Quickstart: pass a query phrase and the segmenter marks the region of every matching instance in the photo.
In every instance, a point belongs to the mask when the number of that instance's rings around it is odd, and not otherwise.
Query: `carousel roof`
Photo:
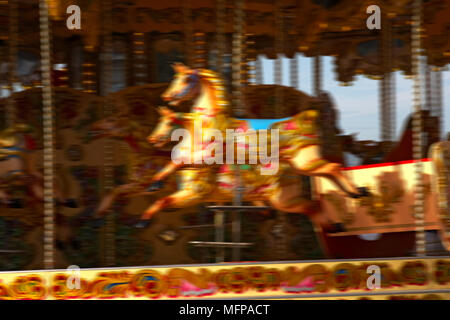
[[[389,69],[403,71],[410,75],[411,9],[412,0],[365,0],[361,1],[345,0],[245,0],[245,21],[244,32],[255,40],[254,48],[247,55],[264,54],[271,58],[275,58],[277,53],[283,53],[290,58],[297,52],[310,56],[322,55],[333,56],[338,80],[349,83],[357,73],[372,76],[379,76]],[[143,0],[115,0],[111,2],[112,17],[111,30],[116,33],[130,33],[137,32],[163,34],[177,33],[184,34],[187,30],[204,33],[213,40],[217,29],[217,0],[167,0],[163,1]],[[86,50],[98,51],[101,37],[108,29],[103,21],[103,1],[71,0],[48,0],[53,23],[52,32],[54,41],[78,35],[82,37]],[[450,39],[447,35],[450,24],[450,0],[424,0],[422,8],[423,18],[422,38],[424,51],[430,65],[443,66],[450,62]],[[39,49],[38,5],[32,0],[17,0],[20,8],[19,25],[19,46],[29,48]],[[66,8],[75,3],[81,8],[82,18],[82,30],[68,30],[66,26]],[[365,23],[370,14],[366,14],[367,7],[376,4],[382,9],[382,30],[369,30]],[[224,28],[226,33],[231,34],[234,30],[234,1],[224,1],[226,7],[224,11]],[[0,39],[8,40],[8,7],[0,4]],[[387,43],[391,42],[390,65],[388,67],[381,57],[383,33],[389,33]],[[276,21],[282,21],[282,25],[277,25]],[[208,41],[209,45],[215,41]]]

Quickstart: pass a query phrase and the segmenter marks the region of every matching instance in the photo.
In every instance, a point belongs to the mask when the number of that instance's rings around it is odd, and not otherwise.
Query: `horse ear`
[[[166,116],[170,113],[170,109],[166,108],[168,107],[162,106],[161,106],[157,107],[157,109],[158,113],[162,116]]]
[[[171,65],[173,69],[176,73],[183,73],[190,69],[189,68],[189,67],[180,62],[176,62]]]

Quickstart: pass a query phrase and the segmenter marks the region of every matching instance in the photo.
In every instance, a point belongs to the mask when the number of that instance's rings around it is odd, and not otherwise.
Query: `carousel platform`
[[[450,299],[450,257],[441,257],[422,257],[332,260],[224,263],[208,264],[81,269],[74,265],[67,269],[51,270],[38,270],[0,273],[0,299],[183,299],[390,299]]]

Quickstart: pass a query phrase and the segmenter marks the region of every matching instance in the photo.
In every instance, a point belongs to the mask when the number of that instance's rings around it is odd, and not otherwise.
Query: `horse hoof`
[[[65,250],[65,245],[63,241],[59,240],[55,240],[55,245],[56,249],[63,251]]]
[[[104,218],[100,217],[98,217],[94,219],[93,220],[92,224],[95,229],[97,229],[103,226],[104,226],[105,222]]]
[[[327,227],[325,231],[328,233],[336,233],[345,232],[346,230],[344,224],[340,223],[333,223]]]
[[[78,203],[76,199],[66,199],[63,204],[65,207],[70,208],[79,208]]]
[[[154,182],[145,190],[148,192],[153,192],[161,190],[164,186],[164,182],[161,180],[159,180]]]
[[[23,203],[21,199],[15,198],[16,199],[11,199],[7,200],[7,206],[10,208],[14,208],[19,209],[24,207]]]
[[[266,209],[260,212],[260,214],[265,218],[271,220],[275,219],[277,214],[277,211],[273,209]]]
[[[358,187],[357,190],[358,188],[359,196],[361,197],[365,197],[370,196],[370,192],[369,192],[368,188],[364,187]]]
[[[143,229],[147,228],[150,222],[150,220],[141,220],[133,226],[138,229]]]
[[[79,250],[81,248],[81,244],[79,240],[78,239],[74,239],[70,241],[70,242],[72,249],[77,250]]]

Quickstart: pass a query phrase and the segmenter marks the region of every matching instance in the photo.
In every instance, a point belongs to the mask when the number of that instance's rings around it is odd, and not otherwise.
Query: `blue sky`
[[[362,76],[357,77],[352,86],[340,86],[333,72],[332,57],[324,57],[323,62],[323,89],[331,93],[339,112],[339,126],[345,134],[357,133],[358,140],[379,140],[380,135],[379,120],[378,80],[372,80]],[[397,113],[396,138],[398,139],[402,131],[405,120],[412,110],[412,79],[405,79],[401,72],[396,72],[396,107]],[[299,89],[308,94],[312,94],[313,90],[311,80],[311,75],[312,59],[300,56],[299,61]],[[450,100],[446,96],[446,92],[450,91],[450,71],[444,71],[442,76],[443,108],[444,115],[443,122],[445,133],[450,130]],[[263,58],[263,84],[274,84],[273,69],[273,60]],[[289,80],[289,59],[283,58],[282,64],[283,68],[283,85],[290,85]],[[270,121],[259,120],[261,121],[251,121],[255,129],[265,128]]]

